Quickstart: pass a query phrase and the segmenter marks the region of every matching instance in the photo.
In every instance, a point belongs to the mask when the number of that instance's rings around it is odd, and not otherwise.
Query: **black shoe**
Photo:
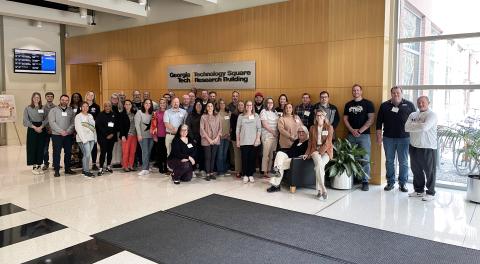
[[[108,166],[105,170],[106,172],[113,173],[113,170],[109,167]]]
[[[174,184],[178,184],[176,185],[180,184],[180,181],[179,180],[174,180]]]
[[[43,171],[45,171],[49,169],[49,164],[45,164],[42,168]]]
[[[60,175],[59,171],[55,171],[54,176],[55,177],[60,177]]]
[[[121,164],[115,164],[111,166],[114,168],[121,168],[122,167]]]
[[[216,180],[216,177],[213,173],[210,177],[210,179],[215,180]]]
[[[93,164],[92,167],[92,169],[90,170],[94,171],[98,171],[99,169],[96,164]]]
[[[384,188],[385,191],[389,191],[394,189],[394,184],[389,184],[391,183],[387,184]]]
[[[97,174],[97,176],[101,176],[103,174],[103,170],[101,169],[100,168]]]
[[[401,192],[408,192],[408,189],[405,184],[400,184],[399,189]]]
[[[275,186],[273,185],[267,189],[267,192],[271,193],[273,192],[277,192],[281,190],[280,186]]]
[[[83,174],[84,176],[94,178],[95,177],[93,173],[89,172],[83,172]]]
[[[74,175],[78,174],[77,173],[70,169],[66,169],[65,172],[65,174]]]
[[[206,181],[210,181],[210,175],[207,175],[205,178]]]
[[[362,185],[361,190],[364,191],[369,191],[369,183],[367,182],[363,182]]]

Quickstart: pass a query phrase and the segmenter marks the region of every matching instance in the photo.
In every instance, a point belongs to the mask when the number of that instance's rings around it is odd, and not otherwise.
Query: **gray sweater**
[[[135,124],[137,135],[139,135],[143,137],[144,138],[152,138],[152,136],[150,133],[150,129],[152,115],[148,114],[148,112],[144,113],[141,111],[137,111],[136,115],[135,116]]]
[[[240,136],[236,139],[240,141],[240,145],[254,145],[257,134],[261,132],[261,123],[258,114],[254,114],[254,115],[249,117],[242,114],[238,116],[238,118],[236,130],[236,134]]]
[[[24,111],[23,116],[23,125],[26,127],[32,128],[33,125],[32,122],[42,122],[42,128],[43,126],[44,128],[48,121],[46,117],[47,117],[46,111],[44,108],[38,109],[40,108],[32,108],[31,106],[27,106]]]
[[[61,131],[65,131],[69,134],[72,134],[74,130],[74,114],[72,108],[68,107],[65,109],[63,109],[59,106],[56,107],[52,109],[51,109],[48,115],[48,121],[52,131],[53,136],[54,135],[61,135]]]

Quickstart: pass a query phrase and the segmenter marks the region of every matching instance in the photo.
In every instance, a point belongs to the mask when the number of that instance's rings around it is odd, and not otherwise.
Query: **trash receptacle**
[[[467,197],[466,195],[467,200],[469,200],[473,202],[480,203],[480,175],[470,175],[468,176],[467,187]]]

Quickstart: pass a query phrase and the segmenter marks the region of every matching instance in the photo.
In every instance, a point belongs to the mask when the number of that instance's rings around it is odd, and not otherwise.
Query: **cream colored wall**
[[[42,28],[33,27],[28,20],[8,17],[4,17],[4,41],[6,94],[10,94],[15,96],[17,111],[17,121],[16,126],[19,132],[22,144],[24,144],[26,139],[26,129],[23,127],[22,120],[23,111],[26,105],[30,103],[31,94],[36,91],[41,93],[43,98],[44,93],[51,90],[56,96],[56,102],[62,92],[62,83],[60,57],[61,59],[60,36],[60,26],[55,24],[44,23]],[[45,51],[55,51],[57,58],[57,73],[53,75],[41,74],[19,74],[13,72],[13,48],[37,49]],[[7,145],[19,144],[14,125],[12,124],[7,124]]]

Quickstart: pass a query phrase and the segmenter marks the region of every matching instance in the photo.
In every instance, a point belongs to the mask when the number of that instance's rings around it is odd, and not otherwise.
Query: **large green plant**
[[[333,158],[327,165],[326,169],[328,173],[329,177],[333,177],[338,176],[345,172],[349,177],[353,175],[358,179],[362,179],[366,174],[362,167],[362,163],[369,162],[362,158],[367,154],[366,150],[362,148],[355,144],[350,143],[347,139],[337,139],[334,143],[334,153]]]
[[[480,129],[464,126],[456,126],[452,127],[446,126],[438,126],[438,136],[443,146],[450,147],[452,148],[454,152],[462,154],[462,159],[470,159],[474,162],[479,163],[480,161]]]

